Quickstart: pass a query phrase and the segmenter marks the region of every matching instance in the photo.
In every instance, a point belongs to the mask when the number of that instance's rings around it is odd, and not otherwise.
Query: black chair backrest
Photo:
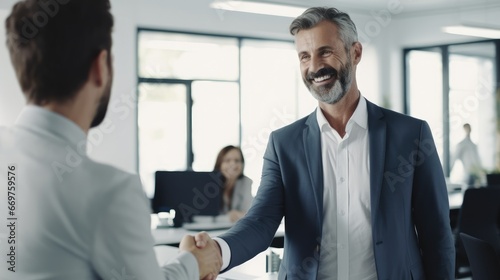
[[[500,279],[500,261],[496,253],[491,245],[484,241],[469,235],[460,232],[460,238],[462,241],[466,251],[469,261],[473,279],[476,280],[483,280]]]
[[[460,211],[457,224],[457,232],[470,235],[485,241],[492,245],[496,253],[500,256],[500,188],[475,188],[466,190]],[[456,240],[456,267],[469,266],[468,258],[461,240],[457,235]]]
[[[486,174],[487,181],[487,185],[490,186],[500,186],[500,173],[493,173],[491,174]]]

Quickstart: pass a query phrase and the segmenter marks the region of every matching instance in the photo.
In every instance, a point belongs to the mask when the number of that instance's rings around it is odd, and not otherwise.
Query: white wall
[[[114,80],[111,104],[106,121],[112,126],[112,133],[104,133],[98,129],[90,133],[89,154],[97,160],[108,163],[130,171],[135,171],[137,167],[136,104],[136,27],[145,27],[207,33],[250,36],[280,39],[291,39],[287,30],[291,19],[238,13],[239,14],[218,11],[208,8],[208,0],[163,1],[157,0],[129,1],[112,0],[112,11],[115,17],[114,42]],[[358,69],[359,75],[368,76],[372,82],[359,85],[362,92],[372,91],[376,93],[375,103],[384,104],[384,95],[393,109],[402,110],[402,94],[401,51],[403,47],[470,40],[471,38],[444,35],[440,30],[441,25],[456,23],[460,19],[454,14],[404,18],[394,11],[388,19],[383,17],[379,10],[364,15],[354,14],[352,16],[360,31],[364,32],[365,46],[370,49]],[[2,45],[0,49],[0,125],[12,124],[22,107],[23,99],[9,61],[6,48]],[[0,41],[5,42],[3,21],[8,11],[0,11]],[[498,18],[500,14],[492,14],[489,10],[487,18]]]

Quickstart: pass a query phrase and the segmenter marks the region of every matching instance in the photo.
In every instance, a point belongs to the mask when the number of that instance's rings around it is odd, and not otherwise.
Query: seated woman
[[[223,148],[219,153],[215,164],[214,171],[220,173],[223,183],[223,198],[221,214],[227,214],[231,222],[235,222],[243,217],[250,207],[253,198],[251,192],[252,180],[243,174],[244,164],[244,158],[240,148],[231,145]]]

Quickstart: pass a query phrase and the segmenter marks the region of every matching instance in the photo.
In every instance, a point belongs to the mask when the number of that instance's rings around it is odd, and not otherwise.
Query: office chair
[[[500,174],[496,173],[492,173],[490,174],[486,174],[487,182],[487,186],[490,187],[500,187]]]
[[[460,237],[462,241],[466,251],[469,261],[471,269],[473,280],[483,280],[500,279],[500,259],[491,245],[484,241],[464,233],[460,233]]]
[[[458,235],[458,233],[465,233],[490,243],[497,255],[500,255],[500,188],[478,188],[476,189],[469,189],[465,192],[462,206],[459,215],[457,224],[457,236],[455,236],[456,260],[455,274],[456,278],[461,278],[470,276],[470,271],[466,271],[469,267],[469,261],[462,242]]]

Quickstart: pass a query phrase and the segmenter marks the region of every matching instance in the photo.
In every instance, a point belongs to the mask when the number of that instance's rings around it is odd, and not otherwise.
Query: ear
[[[351,56],[353,60],[353,64],[356,65],[361,61],[362,53],[362,46],[360,42],[354,42],[351,48]]]
[[[109,54],[107,50],[101,50],[98,55],[94,60],[91,67],[89,75],[89,80],[97,87],[103,87],[107,84],[110,77],[110,71],[108,63],[108,56]]]

